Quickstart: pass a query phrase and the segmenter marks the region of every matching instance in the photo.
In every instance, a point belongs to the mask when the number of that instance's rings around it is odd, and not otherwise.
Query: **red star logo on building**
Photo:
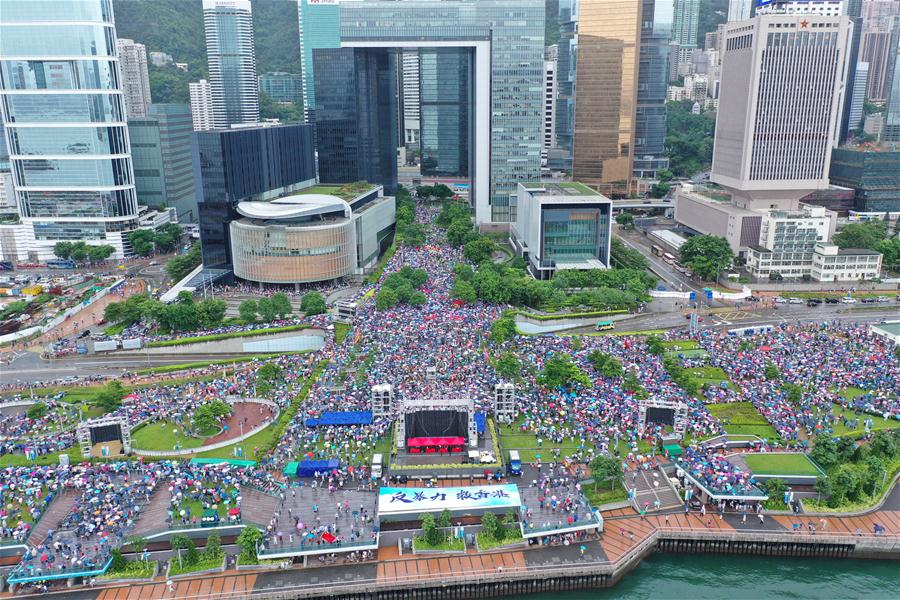
[[[808,21],[804,19],[800,22],[801,28],[807,28],[809,23]]]

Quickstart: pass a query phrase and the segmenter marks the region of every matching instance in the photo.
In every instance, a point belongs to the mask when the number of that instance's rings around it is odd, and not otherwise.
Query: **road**
[[[653,243],[648,237],[636,230],[623,230],[620,226],[616,232],[618,238],[627,246],[639,252],[647,259],[651,266],[651,270],[661,279],[668,289],[679,291],[695,291],[700,299],[704,297],[703,286],[695,281],[684,276],[658,257],[652,254],[651,250]],[[715,300],[712,305],[717,306]]]

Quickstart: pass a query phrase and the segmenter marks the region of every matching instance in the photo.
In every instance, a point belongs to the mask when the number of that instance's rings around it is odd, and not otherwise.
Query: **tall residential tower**
[[[146,48],[143,44],[136,43],[129,39],[117,39],[117,50],[122,78],[121,84],[126,108],[127,116],[131,118],[145,117],[151,102],[151,97]]]

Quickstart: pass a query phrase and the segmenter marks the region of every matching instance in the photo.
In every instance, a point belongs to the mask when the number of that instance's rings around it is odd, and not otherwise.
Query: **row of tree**
[[[688,239],[679,249],[679,257],[681,264],[687,267],[704,280],[716,280],[717,276],[731,267],[736,256],[725,238],[711,235],[697,235]]]
[[[171,305],[152,298],[147,294],[134,295],[122,302],[111,303],[104,309],[104,317],[110,323],[127,327],[142,320],[155,324],[162,332],[187,332],[202,329],[212,329],[221,325],[225,316],[226,304],[223,300],[208,299],[197,302],[189,292],[183,291]]]
[[[375,305],[378,310],[384,310],[400,304],[407,304],[411,306],[420,306],[426,303],[426,298],[423,292],[418,290],[427,282],[427,272],[423,269],[415,269],[407,265],[401,268],[398,272],[392,273],[385,279],[375,299]]]
[[[900,266],[900,236],[900,218],[899,216],[892,226],[887,220],[874,220],[858,223],[852,223],[845,226],[833,236],[833,243],[843,249],[851,248],[873,250],[879,252],[883,255],[883,266],[893,269]]]
[[[837,507],[846,502],[859,502],[867,500],[886,484],[892,474],[888,472],[888,465],[895,461],[900,453],[900,429],[877,431],[869,444],[860,445],[850,436],[835,438],[827,434],[820,434],[814,440],[810,455],[828,474],[828,478],[819,478],[815,489],[820,493],[830,496],[828,504],[833,507]]]
[[[166,272],[176,283],[186,276],[198,266],[199,266],[202,260],[202,253],[201,244],[198,240],[190,249],[186,254],[179,255],[172,258],[166,263]]]
[[[183,232],[181,227],[174,223],[168,223],[155,230],[149,229],[140,229],[132,231],[127,234],[128,239],[132,247],[134,254],[144,257],[149,256],[156,252],[166,253],[174,250]]]
[[[273,322],[277,319],[283,319],[291,314],[293,309],[288,297],[285,293],[279,292],[269,297],[264,297],[257,300],[250,299],[241,302],[238,308],[239,316],[244,323],[255,323],[260,317],[263,323]]]
[[[54,255],[61,259],[71,260],[77,262],[87,262],[91,264],[105,260],[113,254],[114,248],[109,245],[89,245],[83,241],[71,242],[61,241],[54,244]]]

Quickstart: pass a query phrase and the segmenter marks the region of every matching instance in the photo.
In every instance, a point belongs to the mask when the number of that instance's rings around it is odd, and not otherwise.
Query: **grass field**
[[[182,434],[182,427],[171,421],[163,421],[155,423],[148,424],[132,433],[132,447],[144,450],[167,451],[175,450],[176,443],[180,445],[181,449],[199,448],[206,443],[205,439]]]
[[[844,409],[840,404],[833,404],[832,409],[833,413],[838,419],[834,424],[834,435],[838,436],[853,435],[858,435],[865,432],[865,419],[872,419],[872,425],[871,429],[875,431],[879,430],[900,428],[900,421],[893,419],[886,420],[882,417],[868,413]],[[840,419],[841,415],[845,415],[851,419],[856,419],[858,422],[856,428],[852,429],[846,427]]]
[[[662,342],[663,347],[668,351],[677,351],[694,350],[700,348],[699,342],[695,340],[673,340]]]
[[[558,447],[562,458],[580,448],[580,441],[573,442],[569,438],[560,445],[542,437],[542,445],[539,445],[537,436],[529,432],[522,432],[520,428],[525,418],[521,418],[513,425],[512,429],[505,425],[498,425],[498,432],[504,451],[519,450],[520,457],[523,462],[534,462],[539,454],[543,463],[555,460],[552,450]],[[645,440],[639,440],[638,445],[640,452],[649,452],[651,446]],[[621,452],[628,453],[628,444],[622,440],[619,447]]]
[[[710,404],[706,406],[710,413],[722,422],[726,433],[733,434],[756,435],[762,438],[775,439],[779,438],[776,432],[763,416],[758,413],[750,402],[738,402],[736,403]]]
[[[817,476],[821,474],[806,455],[798,453],[792,454],[765,454],[744,454],[743,457],[749,467],[754,474],[767,475],[808,475]]]
[[[338,322],[334,322],[334,332],[335,342],[338,346],[342,343],[347,336],[351,328],[349,324]]]

